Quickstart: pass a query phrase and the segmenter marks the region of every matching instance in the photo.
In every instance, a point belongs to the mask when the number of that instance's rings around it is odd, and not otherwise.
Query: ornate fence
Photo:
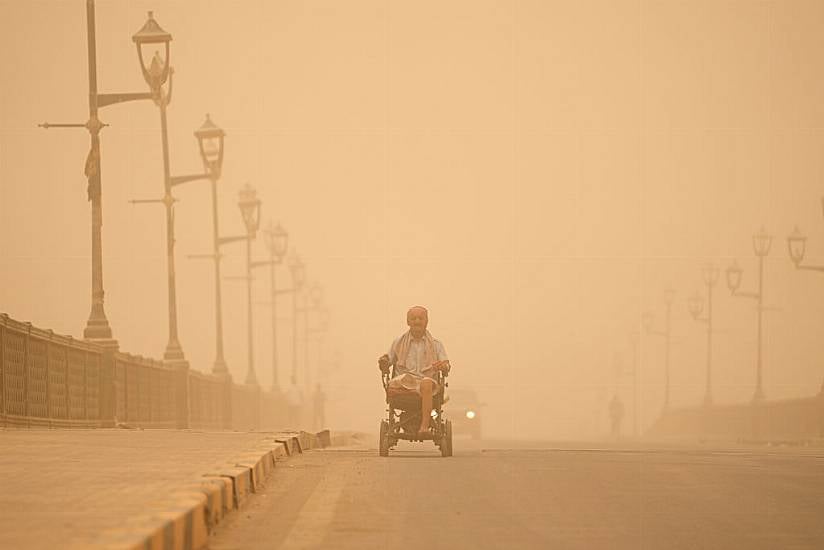
[[[0,314],[0,364],[2,368],[0,379],[3,423],[11,425],[73,426],[100,426],[113,424],[110,412],[111,399],[105,388],[111,384],[111,370],[104,365],[102,351],[94,346],[13,320]]]
[[[220,377],[191,370],[172,368],[158,361],[124,353],[109,351],[93,344],[37,328],[0,314],[0,425],[18,426],[101,427],[122,424],[135,427],[255,430],[277,426],[278,397],[257,387],[234,384],[229,377]]]

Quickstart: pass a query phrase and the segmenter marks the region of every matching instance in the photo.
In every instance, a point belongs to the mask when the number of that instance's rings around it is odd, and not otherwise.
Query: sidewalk
[[[300,450],[297,434],[104,429],[90,430],[0,430],[0,548],[18,549],[95,548],[197,548],[205,543],[207,525],[218,521],[261,482],[278,460]],[[304,433],[302,446],[318,445],[316,437]]]

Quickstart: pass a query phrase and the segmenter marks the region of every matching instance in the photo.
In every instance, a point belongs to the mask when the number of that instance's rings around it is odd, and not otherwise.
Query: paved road
[[[276,470],[263,492],[254,496],[242,511],[220,525],[208,544],[211,550],[326,548],[345,549],[441,549],[532,548],[636,550],[693,549],[822,549],[824,540],[824,449],[790,450],[758,448],[695,449],[655,446],[532,445],[480,444],[456,441],[456,456],[441,459],[432,445],[405,445],[388,458],[379,458],[375,449],[324,450],[305,455]]]

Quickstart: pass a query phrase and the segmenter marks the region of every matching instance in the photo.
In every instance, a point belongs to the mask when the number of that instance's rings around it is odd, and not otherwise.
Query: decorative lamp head
[[[143,76],[153,92],[158,93],[161,87],[168,79],[170,71],[170,44],[172,36],[160,27],[153,17],[153,12],[149,11],[146,23],[132,38],[136,46]]]
[[[260,221],[260,212],[261,202],[257,197],[256,190],[248,183],[239,191],[239,200],[238,204],[247,230],[247,234],[250,238],[254,238],[259,227]]]
[[[197,138],[201,157],[204,165],[210,176],[215,179],[219,178],[221,173],[224,153],[224,142],[225,132],[213,123],[208,113],[205,121],[199,129],[194,132],[195,137]]]
[[[742,278],[742,270],[738,264],[737,261],[733,261],[733,264],[727,268],[726,272],[727,284],[729,289],[731,293],[735,293],[740,286]]]
[[[796,226],[791,234],[787,237],[788,249],[790,257],[797,268],[803,260],[805,253],[806,243],[807,237],[802,234],[797,226]]]
[[[756,256],[763,257],[769,254],[772,241],[772,236],[768,234],[762,225],[759,232],[752,236],[753,248]]]

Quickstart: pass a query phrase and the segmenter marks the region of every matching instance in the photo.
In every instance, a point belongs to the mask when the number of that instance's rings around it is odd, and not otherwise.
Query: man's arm
[[[435,340],[434,344],[437,360],[436,366],[443,372],[446,373],[450,372],[451,366],[446,351],[443,345],[439,340]]]

